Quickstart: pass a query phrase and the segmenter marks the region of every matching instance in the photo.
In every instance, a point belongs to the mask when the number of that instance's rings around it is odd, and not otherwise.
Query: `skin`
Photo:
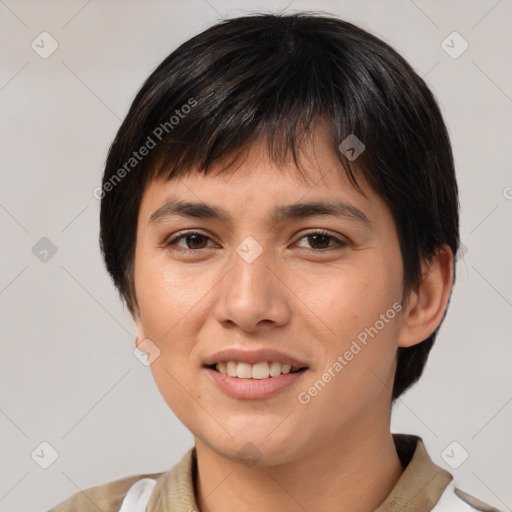
[[[300,179],[293,163],[278,166],[267,158],[264,144],[254,143],[237,169],[220,174],[221,164],[208,177],[196,172],[172,181],[154,180],[145,190],[139,212],[134,270],[137,310],[134,315],[138,331],[137,344],[148,337],[161,351],[150,367],[164,400],[194,436],[198,460],[197,502],[201,511],[349,510],[353,512],[375,510],[386,498],[403,472],[390,432],[391,393],[398,346],[411,346],[427,338],[441,322],[453,280],[451,251],[445,246],[424,268],[424,281],[409,297],[405,307],[306,405],[298,402],[298,393],[305,391],[350,347],[353,340],[402,298],[402,262],[394,220],[384,201],[359,179],[364,196],[343,176],[324,127],[318,126],[311,140],[304,144],[301,161],[310,180]],[[250,349],[273,347],[306,362],[309,369],[295,385],[265,400],[238,399],[227,395],[213,383],[203,366],[205,356],[227,347]],[[319,216],[273,224],[266,219],[273,206],[320,199],[339,199],[361,210],[370,222],[370,227],[347,218]],[[226,211],[232,217],[229,225],[218,220],[175,217],[148,224],[151,214],[172,198],[209,203]],[[246,263],[235,250],[248,235],[254,238],[264,251],[253,263]],[[262,455],[253,467],[239,463],[236,453],[250,441]],[[199,231],[207,238],[185,239],[166,245],[185,231]],[[321,228],[332,238],[309,239],[304,235]],[[338,248],[335,238],[346,243]]]

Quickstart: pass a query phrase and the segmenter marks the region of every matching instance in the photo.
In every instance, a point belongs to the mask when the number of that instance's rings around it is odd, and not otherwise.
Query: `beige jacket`
[[[195,448],[191,448],[184,456],[180,462],[166,472],[137,475],[117,480],[84,490],[73,495],[48,512],[199,512],[201,509],[196,502],[194,493],[197,464]],[[402,434],[393,434],[396,447],[405,470],[389,495],[375,512],[469,512],[473,511],[496,512],[500,511],[455,488],[452,474],[434,464],[427,453],[420,437]]]

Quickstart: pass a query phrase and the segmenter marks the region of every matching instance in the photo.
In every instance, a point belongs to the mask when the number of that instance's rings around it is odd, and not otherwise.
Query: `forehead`
[[[360,190],[350,181],[339,159],[319,130],[303,147],[299,156],[300,172],[291,157],[287,162],[274,162],[270,157],[263,142],[252,144],[235,163],[227,158],[214,165],[207,174],[194,169],[182,176],[170,179],[160,177],[152,180],[145,188],[138,217],[146,224],[160,215],[168,204],[168,213],[177,207],[176,203],[182,201],[206,204],[212,209],[196,207],[197,216],[217,218],[227,224],[237,218],[260,217],[266,222],[273,224],[292,210],[284,210],[285,205],[323,202],[325,207],[364,221],[381,214],[387,207],[381,198],[369,187],[361,173],[355,168],[355,173]]]

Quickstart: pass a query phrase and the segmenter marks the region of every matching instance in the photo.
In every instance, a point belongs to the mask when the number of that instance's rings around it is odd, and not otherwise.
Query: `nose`
[[[289,321],[291,312],[290,299],[293,295],[287,285],[287,277],[282,266],[271,257],[270,251],[264,249],[254,260],[254,254],[248,256],[242,251],[234,253],[231,268],[220,284],[214,310],[217,321],[227,327],[236,325],[247,332],[253,332],[265,325],[271,324],[275,327],[284,325]]]

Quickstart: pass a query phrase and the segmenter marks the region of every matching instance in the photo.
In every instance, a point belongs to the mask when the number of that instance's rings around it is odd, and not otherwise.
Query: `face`
[[[164,400],[195,437],[217,453],[236,460],[244,450],[255,450],[260,463],[270,465],[291,461],[340,440],[370,435],[372,429],[389,428],[390,397],[396,361],[397,338],[401,328],[402,262],[394,221],[385,203],[358,178],[365,195],[357,191],[340,170],[340,164],[327,143],[326,135],[319,128],[313,141],[305,147],[302,161],[308,180],[300,178],[293,163],[277,166],[265,158],[263,146],[254,145],[236,172],[212,172],[207,176],[194,172],[184,178],[169,181],[155,180],[146,187],[139,212],[134,271],[136,295],[139,308],[136,317],[139,339],[151,339],[149,353],[158,354],[150,367]],[[318,209],[285,208],[301,203],[341,204],[334,214],[323,213]],[[182,210],[180,214],[168,204],[173,201],[204,203],[213,209]]]

